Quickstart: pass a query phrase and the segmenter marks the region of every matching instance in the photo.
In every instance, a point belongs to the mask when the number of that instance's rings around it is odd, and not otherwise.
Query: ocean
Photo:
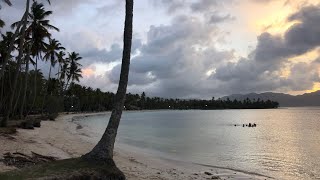
[[[138,111],[124,112],[119,128],[116,145],[124,144],[127,147],[133,147],[141,152],[150,153],[155,156],[187,162],[232,169],[248,172],[257,173],[280,179],[320,179],[320,107],[304,107],[302,108],[288,108],[272,109],[250,110],[191,110],[175,111],[171,110],[155,111]],[[81,125],[88,127],[94,135],[96,141],[98,141],[107,125],[110,114],[104,115],[90,116],[81,121]],[[256,122],[257,126],[253,128],[242,126],[242,125]]]

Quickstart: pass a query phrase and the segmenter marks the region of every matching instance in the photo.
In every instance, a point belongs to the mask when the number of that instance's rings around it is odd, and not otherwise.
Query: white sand
[[[77,122],[72,122],[72,117],[76,115],[62,115],[55,121],[44,121],[41,123],[41,127],[34,130],[25,130],[19,129],[17,135],[12,136],[14,139],[6,137],[0,136],[0,159],[5,152],[20,152],[28,154],[31,154],[31,151],[44,155],[48,155],[57,157],[61,159],[78,157],[88,152],[93,148],[94,144],[92,141],[93,136],[88,129],[84,128],[79,129]],[[154,157],[148,154],[139,153],[131,148],[129,150],[121,146],[116,148],[116,153],[114,158],[117,165],[125,174],[128,180],[148,179],[152,180],[207,179],[214,179],[218,177],[222,179],[269,179],[269,178],[253,174],[246,173],[224,169],[201,166],[190,163],[179,162],[171,160],[166,160]],[[14,169],[14,167],[9,167],[0,163],[0,172],[2,172]],[[205,172],[211,173],[213,175],[206,175]]]

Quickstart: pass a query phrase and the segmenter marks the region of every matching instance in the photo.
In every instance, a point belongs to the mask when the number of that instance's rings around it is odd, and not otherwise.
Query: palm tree
[[[0,20],[0,28],[3,28],[5,26],[5,22],[1,19]],[[10,6],[12,5],[10,1],[8,0],[2,0],[3,2]],[[0,10],[1,8],[1,3],[0,5]],[[1,30],[0,32],[1,34]]]
[[[60,30],[56,27],[50,24],[50,22],[47,18],[52,14],[52,11],[46,11],[43,4],[36,1],[34,1],[31,7],[31,11],[28,15],[27,26],[27,31],[26,29],[27,36],[31,38],[31,55],[36,58],[35,59],[35,69],[37,72],[38,66],[38,61],[41,57],[41,53],[45,51],[45,49],[46,45],[45,40],[50,38],[51,35],[48,30],[50,29],[58,31]],[[33,95],[34,95],[33,103],[31,104],[34,104],[37,94],[37,88],[35,83]],[[14,28],[19,26],[20,22],[19,21],[17,22],[12,24],[11,27]],[[37,76],[34,76],[34,81],[36,82],[37,80]],[[50,5],[50,1],[48,1],[49,3]]]
[[[65,56],[66,55],[64,51],[60,51],[57,55],[57,61],[59,66],[58,69],[58,74],[57,72],[58,77],[57,77],[59,81],[61,76],[62,67],[65,62],[66,61]]]
[[[13,35],[12,39],[11,39],[9,47],[7,51],[8,52],[6,56],[4,58],[2,63],[2,67],[5,67],[7,64],[11,56],[11,52],[12,52],[14,48],[14,44],[15,40],[18,35],[20,31],[20,29],[23,23],[26,23],[27,17],[29,13],[29,10],[30,0],[27,0],[26,5],[26,9],[24,14],[20,22],[18,24],[17,22],[15,33]],[[5,68],[2,68],[0,72],[0,79],[2,78],[4,74]],[[11,6],[11,2],[8,0],[2,0],[6,3]],[[3,27],[5,25],[3,21],[1,20],[3,23],[2,22]]]
[[[68,70],[70,65],[69,59],[67,58],[65,59],[64,60],[64,61],[61,65],[61,70],[59,78],[60,82],[66,83],[65,82],[67,75]]]
[[[58,56],[58,52],[61,50],[65,50],[65,48],[61,46],[61,43],[54,39],[50,39],[48,44],[45,45],[45,53],[44,58],[46,61],[50,61],[49,75],[48,78],[47,85],[47,89],[43,98],[42,107],[43,110],[45,99],[47,98],[48,90],[50,86],[51,78],[51,73],[52,67],[54,67],[57,61]]]
[[[51,35],[48,30],[50,29],[58,31],[60,30],[56,27],[50,24],[50,22],[47,18],[52,14],[52,11],[46,11],[43,4],[36,1],[34,1],[31,8],[31,12],[28,16],[27,26],[28,24],[27,30],[28,38],[29,36],[32,40],[32,48],[31,52],[32,56],[36,57],[35,68],[37,70],[38,59],[41,58],[41,52],[45,52],[45,45],[46,47],[45,39],[49,39]],[[12,28],[18,27],[19,22],[16,22],[11,25]]]
[[[14,35],[13,33],[13,38],[8,49],[8,54],[4,59],[2,63],[2,67],[3,67],[7,64],[10,57],[10,55],[14,48],[13,46],[16,38],[21,29],[21,27],[24,23],[28,23],[32,22],[25,19],[32,19],[33,16],[34,17],[40,17],[38,18],[33,18],[33,19],[37,19],[39,20],[39,24],[43,24],[43,27],[54,29],[58,30],[59,29],[49,24],[49,20],[45,20],[44,18],[53,13],[50,11],[44,11],[43,4],[38,4],[35,0],[32,6],[32,12],[33,13],[29,14],[30,2],[30,0],[27,0],[26,5],[26,9],[24,14],[20,21],[17,22],[12,24],[12,29],[16,28]],[[40,28],[38,28],[38,33],[33,33],[33,39],[36,37],[40,38]],[[10,1],[11,0],[2,0],[2,1],[11,6],[12,5]],[[4,69],[2,68],[0,72],[0,80],[4,74]],[[30,34],[30,28],[31,27],[27,28]],[[47,0],[49,4],[50,4],[50,0]],[[33,23],[34,26],[37,23]],[[38,10],[36,9],[42,9],[40,10],[36,11]],[[32,49],[36,49],[38,48],[34,48]],[[32,31],[35,32],[35,31],[36,30]],[[28,37],[28,32],[27,35]]]
[[[59,51],[61,50],[65,50],[65,48],[60,45],[62,44],[58,41],[54,39],[50,39],[48,44],[45,45],[45,53],[44,58],[46,61],[50,61],[49,78],[49,82],[50,80],[51,74],[51,70],[55,65],[59,59]]]
[[[3,0],[1,1],[7,4],[7,5],[12,6],[11,2],[8,0]],[[0,5],[0,10],[2,7],[0,3]]]
[[[31,46],[30,42],[29,44],[27,43],[25,48],[27,53],[26,54],[24,58],[26,68],[25,69],[25,75],[23,87],[23,91],[22,100],[20,108],[20,119],[24,118],[23,117],[24,112],[26,112],[25,110],[26,94],[28,86],[29,69],[29,65],[31,52]]]
[[[68,86],[71,79],[71,83],[75,81],[79,81],[82,76],[81,73],[81,68],[80,70],[81,64],[80,64],[77,62],[83,58],[81,57],[80,57],[78,53],[72,52],[73,53],[69,53],[69,57],[67,58],[70,65],[67,70],[67,82],[65,88],[65,90]]]
[[[113,155],[114,145],[117,133],[118,128],[120,121],[124,105],[127,87],[128,81],[130,62],[131,55],[132,35],[133,8],[133,4],[134,4],[133,0],[126,0],[126,11],[124,33],[124,43],[122,61],[121,71],[119,84],[117,92],[115,98],[115,102],[113,110],[107,127],[102,137],[98,143],[93,149],[92,151],[82,157],[90,161],[108,162],[113,159]]]
[[[0,125],[1,127],[7,126],[7,122],[9,119],[12,108],[16,90],[19,73],[19,70],[21,66],[23,55],[23,51],[25,47],[25,40],[27,24],[27,16],[26,16],[29,12],[29,6],[30,0],[27,0],[25,15],[23,18],[23,22],[18,23],[21,25],[22,23],[23,25],[20,31],[19,44],[19,50],[17,60],[17,66],[16,66],[14,75],[13,80],[13,87],[10,95],[9,102],[7,105],[7,110],[5,116],[2,121]],[[4,71],[6,63],[5,61],[2,69],[4,73]],[[11,44],[13,44],[14,40],[14,38],[11,43],[9,48],[11,48]],[[10,53],[12,51],[9,51],[9,55]]]
[[[6,56],[7,58],[8,53],[8,49],[12,40],[13,34],[12,32],[6,32],[6,34],[1,34],[2,41],[0,41],[0,64],[1,62],[1,65],[4,60]],[[7,92],[8,91],[4,91],[8,88],[5,86],[5,82],[11,82],[8,76],[7,77],[1,78],[1,84],[0,89],[1,93],[0,98],[0,110],[6,103],[5,92]],[[5,66],[1,66],[1,68],[7,71],[8,69],[7,65]],[[9,56],[11,60],[12,57],[13,56]],[[10,73],[9,71],[8,74]]]

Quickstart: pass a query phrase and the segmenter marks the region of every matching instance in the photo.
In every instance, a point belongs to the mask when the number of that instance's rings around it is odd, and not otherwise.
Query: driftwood
[[[31,156],[19,152],[11,153],[8,152],[3,155],[3,159],[0,159],[5,165],[10,166],[14,166],[18,168],[22,168],[28,166],[37,164],[42,163],[56,161],[57,159],[56,157],[50,156],[46,156],[38,154],[34,152],[33,151]]]

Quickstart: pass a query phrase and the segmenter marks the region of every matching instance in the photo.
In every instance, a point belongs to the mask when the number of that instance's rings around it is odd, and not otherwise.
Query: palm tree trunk
[[[25,74],[24,85],[24,89],[23,94],[22,101],[20,109],[20,119],[23,119],[23,113],[25,112],[24,107],[25,107],[26,93],[28,85],[29,68],[29,64],[31,51],[31,45],[28,49],[28,52],[26,58],[26,67]]]
[[[25,36],[25,33],[27,25],[27,19],[29,12],[29,8],[30,0],[27,0],[26,9],[25,14],[28,14],[24,16],[23,22],[23,26],[21,29],[21,34],[19,48],[19,53],[17,59],[17,65],[14,76],[13,83],[13,89],[10,96],[8,107],[6,111],[6,114],[1,123],[0,126],[4,127],[7,126],[7,123],[10,117],[10,113],[11,113],[14,96],[16,90],[17,82],[19,74],[19,70],[21,66],[22,57],[23,53]],[[1,78],[1,73],[0,76]]]
[[[47,98],[49,87],[50,83],[51,73],[52,67],[50,63],[50,65],[49,72],[47,84],[46,90],[44,95],[41,107],[41,114],[43,114],[44,108],[45,99]]]
[[[65,93],[69,84],[70,80],[70,78],[67,78],[67,82],[64,89],[64,93]]]
[[[115,143],[117,132],[122,114],[123,109],[124,105],[127,87],[128,81],[130,62],[131,55],[132,35],[133,10],[133,4],[134,4],[133,0],[126,0],[126,11],[124,33],[124,41],[123,39],[124,44],[122,62],[120,78],[119,84],[115,99],[115,104],[107,127],[102,137],[98,143],[93,149],[92,151],[82,157],[88,160],[95,161],[95,160],[100,161],[107,161],[113,158],[114,143]]]
[[[16,98],[15,102],[13,107],[12,114],[15,115],[17,107],[18,104],[20,99],[21,94],[21,90],[23,89],[21,89],[23,81],[22,82],[22,77],[20,75],[22,74],[21,72],[21,68],[19,72],[20,79],[19,77],[18,80],[20,82],[18,88],[18,93],[15,95],[14,95]]]

